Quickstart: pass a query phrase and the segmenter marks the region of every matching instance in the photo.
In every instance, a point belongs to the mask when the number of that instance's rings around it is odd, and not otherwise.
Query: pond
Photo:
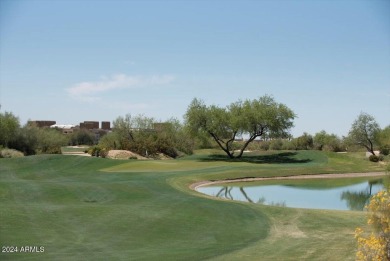
[[[322,209],[339,210],[363,210],[364,206],[368,204],[370,197],[384,188],[383,179],[363,179],[333,179],[313,180],[277,181],[245,182],[224,184],[208,186],[198,187],[197,191],[208,195],[226,199],[243,201],[262,204],[298,208]]]

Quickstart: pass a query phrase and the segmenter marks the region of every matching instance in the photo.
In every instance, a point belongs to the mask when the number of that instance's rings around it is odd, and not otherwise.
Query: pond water
[[[369,203],[370,197],[384,188],[383,179],[367,180],[358,179],[358,181],[351,179],[342,181],[340,180],[328,180],[296,181],[286,181],[270,184],[267,182],[251,182],[225,185],[218,185],[198,187],[197,191],[208,195],[226,199],[243,201],[268,205],[272,205],[299,208],[323,209],[342,210],[363,210],[365,205]]]

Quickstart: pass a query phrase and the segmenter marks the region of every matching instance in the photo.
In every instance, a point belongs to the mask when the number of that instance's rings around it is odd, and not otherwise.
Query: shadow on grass
[[[244,155],[240,158],[231,159],[226,155],[219,155],[217,154],[208,156],[200,159],[200,161],[209,162],[214,161],[237,162],[243,162],[259,164],[282,164],[307,163],[313,161],[310,159],[298,159],[293,157],[299,153],[295,152],[284,152],[280,153],[267,155]]]

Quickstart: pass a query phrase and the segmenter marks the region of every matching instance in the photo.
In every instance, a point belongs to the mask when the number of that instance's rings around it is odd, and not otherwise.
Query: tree
[[[375,120],[374,117],[366,113],[361,113],[358,117],[353,123],[348,136],[350,142],[357,145],[365,147],[372,155],[375,155],[374,150],[374,146],[375,138],[380,129],[378,124]]]
[[[293,140],[296,146],[295,149],[298,150],[309,150],[313,148],[313,137],[309,134],[305,132],[300,136],[294,139]]]
[[[38,134],[40,130],[38,127],[33,124],[27,124],[21,128],[18,129],[15,139],[9,143],[9,147],[18,150],[22,152],[26,155],[33,155],[37,153],[38,143]]]
[[[154,119],[139,115],[133,118],[129,113],[124,117],[119,117],[114,121],[112,133],[102,138],[99,143],[102,148],[109,149],[115,148],[131,150],[145,156],[154,155],[158,153],[163,153],[172,157],[176,157],[184,153],[191,154],[193,149],[193,144],[189,137],[186,130],[178,120],[174,119],[161,123],[156,123]]]
[[[315,149],[319,150],[336,152],[344,150],[343,143],[342,141],[337,135],[333,134],[329,134],[322,130],[322,131],[315,134],[313,140],[313,145]]]
[[[103,136],[99,141],[99,145],[100,147],[108,150],[113,149],[123,149],[121,146],[121,138],[117,132],[113,131],[114,132],[110,132]]]
[[[153,129],[153,125],[154,119],[146,117],[142,115],[138,115],[134,117],[131,116],[131,114],[127,114],[123,117],[118,117],[113,123],[113,132],[115,132],[119,138],[119,144],[116,146],[120,149],[129,149],[133,146],[135,141],[138,139],[138,141],[144,139],[148,132]]]
[[[86,129],[80,129],[76,130],[70,135],[69,140],[72,145],[93,145],[95,142],[95,134],[92,132]]]
[[[379,147],[381,154],[386,155],[388,155],[390,152],[390,126],[387,126],[378,133],[376,140],[379,145]]]
[[[5,113],[0,113],[0,146],[8,147],[8,144],[12,141],[13,141],[20,126],[19,119],[10,112],[3,112]]]
[[[174,118],[170,118],[167,122],[162,123],[158,123],[156,127],[156,144],[159,151],[164,153],[172,157],[176,157],[183,153],[188,154],[192,154],[193,150],[194,144],[186,129],[184,127],[180,121]]]
[[[266,95],[258,99],[241,101],[235,102],[224,108],[221,108],[214,105],[206,106],[203,101],[195,98],[188,107],[185,117],[186,123],[192,134],[196,135],[200,132],[204,132],[211,136],[221,149],[231,158],[240,158],[243,154],[243,152],[250,143],[257,138],[266,135],[271,138],[286,137],[288,133],[287,132],[293,125],[293,119],[296,117],[293,111],[283,104],[278,103],[271,97]],[[236,138],[244,135],[249,137],[238,149],[239,153],[235,157],[235,146],[232,145]]]
[[[61,154],[61,147],[67,145],[68,141],[68,138],[58,130],[49,128],[39,128],[37,134],[37,145],[36,152],[40,154]]]

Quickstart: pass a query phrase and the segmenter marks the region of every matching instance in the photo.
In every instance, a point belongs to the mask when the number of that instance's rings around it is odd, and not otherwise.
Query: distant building
[[[87,130],[99,129],[99,122],[97,121],[85,121],[81,123],[80,124],[80,129],[89,129]]]
[[[110,123],[109,121],[102,121],[101,124],[101,129],[106,130],[111,130]]]
[[[28,125],[34,125],[40,128],[47,127],[49,127],[57,123],[55,122],[57,121],[43,120],[37,120],[35,121],[28,121]]]
[[[51,125],[50,128],[53,128],[62,130],[62,133],[65,134],[69,134],[73,133],[73,132],[76,127],[75,125],[65,124],[53,124],[55,125]]]
[[[51,128],[61,130],[63,134],[68,134],[72,133],[76,130],[81,129],[85,129],[90,131],[94,133],[96,137],[97,140],[103,135],[111,130],[111,122],[107,121],[102,121],[101,124],[101,129],[100,126],[100,122],[98,121],[87,121],[81,122],[79,126],[74,125],[70,124],[57,124],[56,121],[40,120],[36,120],[38,121],[29,121],[28,124],[32,126],[35,126],[41,128]]]

